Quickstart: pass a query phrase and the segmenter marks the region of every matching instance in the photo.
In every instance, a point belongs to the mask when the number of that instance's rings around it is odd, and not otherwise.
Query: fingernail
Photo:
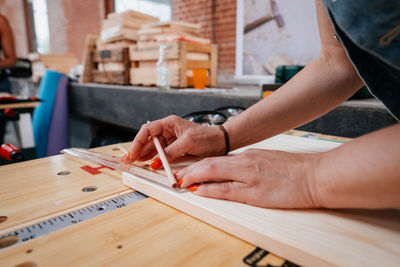
[[[160,159],[160,158],[157,157],[155,158],[151,161],[149,165],[151,169],[155,170],[159,169],[162,165],[162,163]]]
[[[189,188],[188,188],[190,192],[194,192],[197,191],[197,190],[199,186],[198,184],[194,184],[194,185],[189,186]]]
[[[128,155],[126,154],[122,156],[121,161],[121,162],[125,160],[126,159]]]
[[[174,176],[177,180],[178,172],[178,171],[174,172]]]
[[[178,180],[178,184],[177,182],[179,188],[181,188],[181,185],[183,181],[182,177],[181,179]]]

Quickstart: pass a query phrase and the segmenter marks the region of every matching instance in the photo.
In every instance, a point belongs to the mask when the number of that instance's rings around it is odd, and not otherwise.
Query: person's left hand
[[[297,154],[284,152],[259,149],[248,149],[242,153],[221,157],[217,157],[207,158],[195,163],[180,171],[176,175],[181,188],[188,188],[193,193],[201,196],[236,201],[246,203],[251,205],[272,208],[314,208],[319,206],[316,200],[315,183],[313,175],[314,168],[318,161],[319,154]]]

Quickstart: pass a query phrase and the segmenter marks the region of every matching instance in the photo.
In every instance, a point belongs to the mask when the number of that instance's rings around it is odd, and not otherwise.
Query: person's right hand
[[[202,157],[223,155],[225,150],[225,142],[223,133],[218,127],[212,126],[202,126],[193,122],[172,115],[163,119],[144,124],[132,142],[128,156],[124,157],[124,162],[127,163],[138,160],[143,161],[153,158],[157,153],[151,137],[156,135],[164,149],[168,161],[172,162],[177,158],[185,154]]]

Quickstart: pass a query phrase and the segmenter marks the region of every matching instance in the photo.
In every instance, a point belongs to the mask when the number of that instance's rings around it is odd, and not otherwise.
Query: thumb
[[[247,186],[243,183],[234,181],[226,181],[222,182],[218,182],[208,183],[196,185],[189,186],[189,191],[197,195],[205,197],[221,199],[238,201],[242,201],[243,189]],[[197,185],[197,189],[196,188]]]

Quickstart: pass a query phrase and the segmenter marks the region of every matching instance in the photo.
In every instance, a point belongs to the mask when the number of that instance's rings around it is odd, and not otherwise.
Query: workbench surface
[[[294,264],[272,254],[262,250],[251,244],[224,232],[151,198],[146,198],[136,202],[62,229],[16,245],[7,246],[9,241],[0,239],[0,266],[7,266],[147,266],[161,265],[166,266],[245,266],[255,262],[259,266],[295,266]],[[121,183],[121,171],[109,169],[87,161],[66,155],[49,157],[0,167],[0,236],[55,217],[102,202],[132,193],[134,191]],[[368,258],[377,259],[369,265],[379,264],[381,255],[391,255],[382,262],[396,263],[391,259],[400,259],[399,253],[396,248],[400,243],[396,241],[400,231],[398,213],[387,211],[368,212],[361,211],[353,212],[342,211],[331,213],[349,222],[348,226],[359,223],[364,228],[372,231],[370,240],[361,236],[349,237],[358,242],[360,246],[350,249],[359,256],[368,253]],[[119,157],[123,154],[116,145],[105,146],[93,150]],[[332,137],[297,131],[289,131],[287,134],[315,138],[332,139]],[[391,236],[390,240],[376,240],[371,236]],[[363,248],[377,247],[379,251],[362,251]],[[96,167],[98,171],[88,171],[86,166]],[[327,227],[334,228],[334,224],[326,221]],[[355,257],[353,262],[355,267],[360,258]],[[347,141],[342,138],[333,138],[338,142]],[[89,187],[97,190],[84,192]],[[341,265],[341,260],[338,256],[337,265]]]
[[[161,265],[166,266],[181,266],[185,265],[200,266],[244,266],[243,259],[256,250],[256,247],[150,198],[147,198],[129,205],[51,233],[7,248],[7,242],[0,239],[0,266],[15,266],[21,264],[25,266],[130,266],[136,265],[145,266]],[[110,199],[133,192],[134,191],[121,184],[121,171],[102,168],[99,174],[94,175],[80,168],[84,166],[100,167],[96,164],[66,155],[59,155],[0,167],[0,236],[42,221]],[[95,149],[95,150],[110,155],[122,156],[122,152],[114,145]],[[262,260],[281,264],[285,261],[270,254]],[[83,193],[82,188],[95,186],[97,190]],[[66,171],[70,174],[64,175]]]

